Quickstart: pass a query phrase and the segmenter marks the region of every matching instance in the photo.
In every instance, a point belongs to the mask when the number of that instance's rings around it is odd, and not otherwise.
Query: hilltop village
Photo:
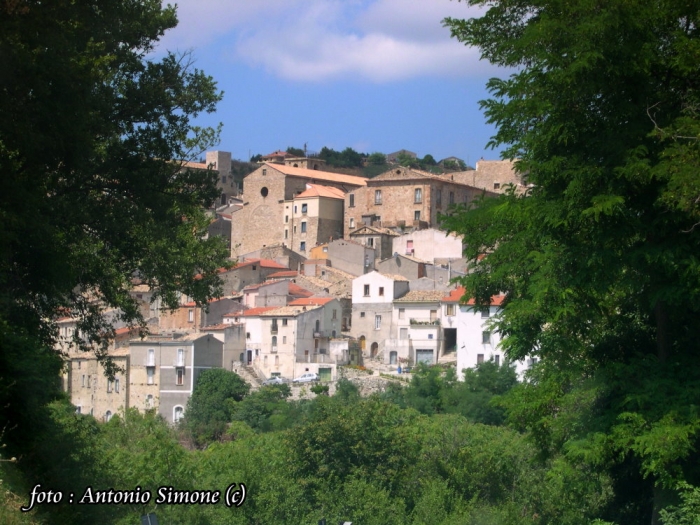
[[[509,161],[480,160],[473,169],[433,172],[396,163],[396,156],[411,157],[414,153],[404,150],[387,156],[386,170],[371,178],[327,166],[323,160],[279,151],[263,157],[239,183],[233,173],[230,152],[208,151],[202,162],[183,162],[183,169],[216,171],[220,196],[211,210],[210,236],[222,237],[229,246],[233,267],[220,269],[224,294],[203,307],[184,295],[175,311],[164,309],[147,285],[134,278],[131,292],[149,326],[145,336],[136,328],[119,325],[119,312],[105,312],[114,319],[115,337],[108,353],[120,371],[110,380],[105,375],[102,361],[73,347],[78,322],[68,314],[59,320],[60,348],[68,358],[63,384],[77,410],[107,421],[122,408],[155,409],[171,424],[182,418],[199,372],[216,367],[235,371],[255,386],[272,377],[291,381],[305,374],[316,374],[321,382],[336,382],[342,365],[363,366],[394,375],[419,363],[453,363],[459,371],[489,360],[504,363],[499,334],[488,325],[504,297],[494,295],[490,305],[477,307],[453,281],[469,271],[460,237],[440,230],[439,217],[456,207],[509,190],[524,192],[525,185]],[[530,361],[514,363],[519,374],[532,365]],[[441,162],[466,167],[452,158]]]

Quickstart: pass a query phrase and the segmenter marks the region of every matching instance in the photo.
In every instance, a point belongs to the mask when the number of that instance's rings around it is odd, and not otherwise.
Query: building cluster
[[[242,192],[232,185],[230,175],[231,155],[225,152],[208,152],[206,165],[185,167],[217,170],[222,193],[220,205],[215,208],[210,235],[229,235],[233,268],[220,270],[224,295],[202,306],[183,296],[175,311],[164,309],[149,287],[135,280],[131,292],[149,326],[145,338],[132,328],[118,325],[119,312],[112,312],[116,334],[109,354],[120,371],[108,380],[101,362],[91,355],[77,351],[71,343],[77,332],[76,320],[68,316],[59,321],[62,351],[68,356],[64,384],[78,410],[107,420],[121,408],[156,409],[167,421],[176,422],[182,417],[199,372],[219,366],[257,380],[281,375],[289,380],[313,371],[325,382],[337,379],[339,365],[362,364],[370,359],[388,368],[455,360],[459,371],[490,359],[500,363],[504,359],[498,334],[489,324],[504,298],[495,296],[489,305],[476,305],[463,298],[464,290],[453,285],[453,279],[468,272],[461,237],[439,230],[439,215],[475,199],[505,191],[510,185],[523,192],[523,184],[508,161],[480,161],[475,170],[439,175],[403,167],[392,167],[373,179],[324,170],[322,161],[273,153],[243,180]],[[529,363],[516,363],[521,372]]]

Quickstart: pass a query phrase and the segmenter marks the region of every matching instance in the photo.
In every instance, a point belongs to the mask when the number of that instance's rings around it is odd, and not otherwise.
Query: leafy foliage
[[[504,2],[471,1],[467,3],[488,8],[483,17],[469,20],[445,19],[454,37],[480,49],[484,59],[516,70],[507,78],[488,81],[492,99],[481,102],[487,117],[498,129],[491,145],[505,145],[504,157],[518,159],[516,166],[532,186],[525,195],[509,194],[475,203],[474,207],[445,218],[444,227],[465,234],[466,252],[476,271],[462,279],[468,294],[480,302],[499,292],[508,293],[502,316],[496,322],[510,358],[541,355],[543,366],[522,389],[515,389],[508,407],[520,426],[531,430],[546,457],[562,453],[573,463],[613,477],[618,522],[657,522],[668,492],[678,482],[699,477],[696,452],[700,437],[695,395],[700,375],[694,363],[700,355],[697,318],[700,291],[697,224],[698,166],[697,71],[694,58],[700,46],[699,9],[697,3],[614,1],[598,7],[587,1]]]
[[[191,434],[196,444],[201,445],[220,438],[223,434],[235,411],[235,403],[242,400],[249,393],[250,385],[234,372],[216,368],[202,371],[197,378],[194,386],[194,390],[188,402],[185,414],[184,425]]]

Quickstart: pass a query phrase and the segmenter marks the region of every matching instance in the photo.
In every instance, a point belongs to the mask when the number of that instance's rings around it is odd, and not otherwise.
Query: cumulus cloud
[[[363,79],[375,82],[385,82],[423,76],[458,76],[491,74],[495,69],[479,59],[479,53],[450,38],[448,30],[441,25],[442,18],[478,16],[479,12],[462,3],[446,0],[424,0],[417,2],[406,0],[255,0],[181,0],[178,4],[180,25],[164,39],[163,47],[184,49],[217,46],[227,59],[262,68],[279,77],[299,81],[313,82],[339,79]]]

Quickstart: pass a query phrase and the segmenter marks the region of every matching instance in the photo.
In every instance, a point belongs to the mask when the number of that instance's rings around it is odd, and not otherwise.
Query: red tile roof
[[[277,272],[271,274],[266,277],[269,279],[271,279],[287,277],[295,277],[299,275],[300,274],[296,271],[290,270],[285,270]]]
[[[299,298],[294,300],[288,303],[289,306],[296,306],[319,305],[324,305],[336,299],[332,297],[315,297],[311,296],[313,297]]]
[[[463,297],[465,293],[465,287],[458,287],[450,292],[450,294],[442,298],[441,302],[457,302],[468,305],[473,306],[476,304],[474,298],[470,298],[465,304]],[[506,297],[504,294],[498,294],[491,297],[490,306],[501,306]]]
[[[257,308],[252,308],[242,312],[243,316],[257,316],[265,312],[278,308],[279,307],[255,307]]]
[[[303,192],[294,198],[323,197],[339,199],[345,199],[345,192],[339,189],[331,187],[315,184],[307,184],[307,189]]]
[[[312,297],[313,293],[299,286],[294,283],[290,282],[289,285],[289,294],[296,297]]]
[[[267,167],[274,169],[286,175],[315,180],[322,181],[332,182],[357,186],[367,186],[367,179],[363,177],[328,172],[317,170],[301,168],[297,168],[285,165],[265,163]]]

